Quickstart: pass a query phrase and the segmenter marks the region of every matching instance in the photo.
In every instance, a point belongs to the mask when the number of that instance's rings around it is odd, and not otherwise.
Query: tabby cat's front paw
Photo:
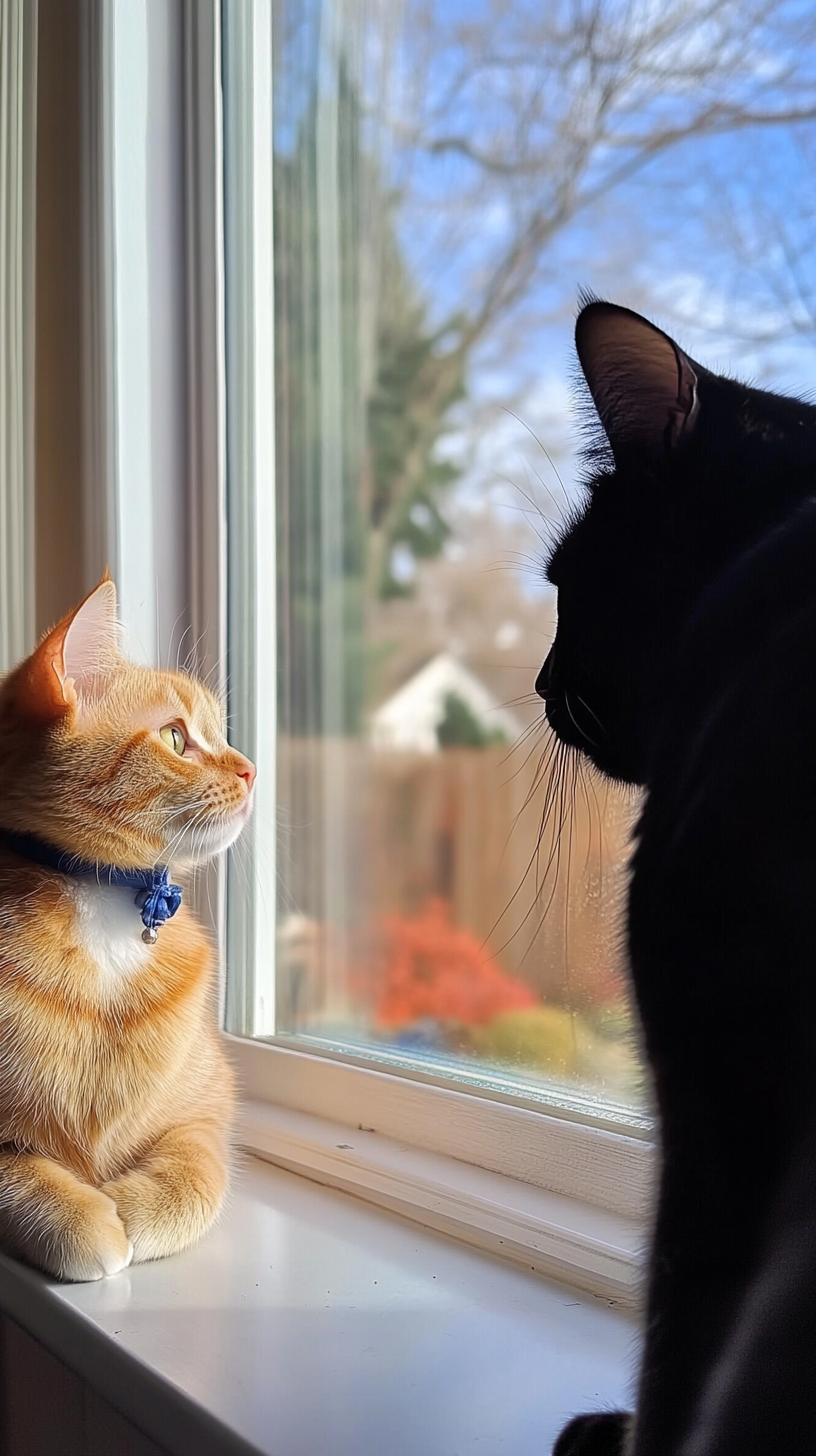
[[[114,1202],[103,1193],[93,1187],[84,1187],[75,1197],[75,1207],[64,1209],[60,1227],[53,1236],[39,1243],[29,1254],[32,1261],[49,1273],[66,1282],[85,1282],[98,1280],[119,1273],[132,1262],[133,1248]]]
[[[628,1413],[619,1411],[576,1416],[559,1435],[551,1456],[624,1456],[631,1419]]]
[[[120,1217],[133,1244],[133,1262],[138,1263],[161,1258],[180,1252],[199,1240],[215,1220],[218,1204],[212,1205],[194,1189],[184,1185],[176,1188],[140,1170],[135,1170],[104,1185],[104,1191],[114,1200]]]

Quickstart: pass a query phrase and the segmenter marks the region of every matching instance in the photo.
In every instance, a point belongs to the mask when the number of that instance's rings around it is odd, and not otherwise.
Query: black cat
[[[716,376],[693,361],[664,333],[626,309],[592,300],[581,311],[575,332],[579,359],[604,434],[589,445],[586,505],[553,551],[546,573],[558,592],[558,633],[536,683],[553,731],[611,777],[647,787],[633,855],[628,917],[629,965],[660,1117],[662,1168],[650,1266],[644,1350],[634,1416],[616,1412],[576,1418],[559,1436],[554,1456],[810,1456],[816,1452],[816,1003],[816,407]]]

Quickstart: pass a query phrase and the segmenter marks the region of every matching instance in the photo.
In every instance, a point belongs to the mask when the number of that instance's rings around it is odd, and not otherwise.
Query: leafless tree
[[[651,211],[662,208],[662,167],[671,159],[673,207],[702,208],[693,186],[715,138],[728,138],[738,150],[759,135],[816,136],[816,10],[795,0],[491,0],[475,15],[465,7],[431,0],[405,0],[402,44],[392,86],[380,89],[372,119],[388,146],[404,232],[437,301],[438,340],[415,404],[417,430],[394,490],[391,512],[397,514],[438,427],[438,410],[463,366],[511,347],[529,322],[564,297],[552,287],[555,267],[564,271],[569,236],[584,247],[611,200],[625,207],[630,183],[649,174],[648,202],[631,215],[631,253],[636,259]],[[813,285],[803,281],[797,222],[773,216],[773,176],[758,208],[777,240],[776,272],[790,319],[812,328]],[[702,205],[716,211],[719,199],[714,191]],[[382,538],[388,540],[389,520],[382,521]],[[707,219],[697,217],[699,237]]]

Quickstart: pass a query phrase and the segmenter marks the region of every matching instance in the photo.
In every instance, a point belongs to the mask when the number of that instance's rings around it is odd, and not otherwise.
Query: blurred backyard
[[[576,406],[571,334],[580,285],[650,314],[707,363],[787,389],[811,389],[816,372],[816,17],[807,3],[671,0],[659,7],[608,0],[275,0],[275,232],[278,718],[277,1032],[359,1054],[412,1058],[454,1074],[466,1067],[635,1107],[642,1095],[624,977],[622,928],[627,842],[637,797],[602,784],[550,742],[532,684],[554,633],[555,603],[541,576],[548,543],[580,497],[580,411]]]

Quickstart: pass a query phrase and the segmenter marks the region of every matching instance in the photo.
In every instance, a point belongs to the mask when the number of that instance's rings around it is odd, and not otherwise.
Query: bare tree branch
[[[491,0],[479,21],[450,20],[435,0],[407,0],[403,71],[409,83],[388,112],[374,115],[375,124],[391,138],[403,209],[428,233],[429,257],[473,256],[466,288],[461,288],[439,330],[440,349],[430,358],[416,410],[414,443],[393,490],[377,557],[438,432],[438,413],[455,377],[480,348],[532,295],[552,247],[570,226],[619,192],[650,165],[688,145],[747,134],[806,132],[816,124],[816,16],[790,0],[675,0],[557,0],[545,7],[537,0]],[[788,276],[787,312],[799,329],[809,328],[814,304],[789,241],[777,247]]]

